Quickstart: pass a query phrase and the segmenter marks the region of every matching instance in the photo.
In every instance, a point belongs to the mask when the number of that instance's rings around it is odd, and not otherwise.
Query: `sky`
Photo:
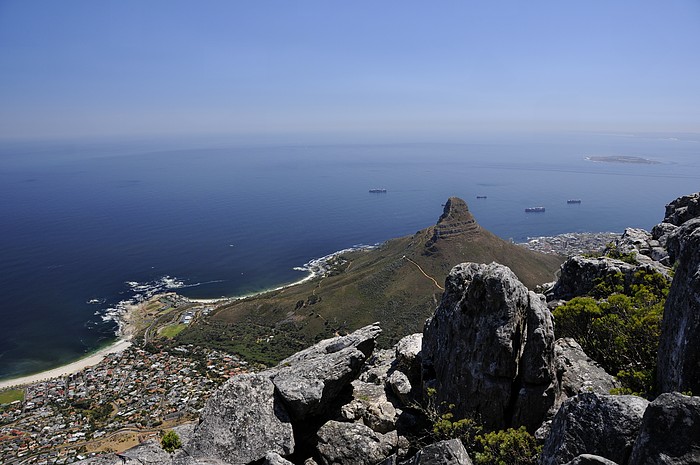
[[[253,1],[103,0],[0,0],[0,138],[78,137],[111,135],[256,134],[384,134],[397,138],[420,136],[437,140],[468,132],[531,131],[700,132],[700,0],[485,1],[341,0],[259,0]]]

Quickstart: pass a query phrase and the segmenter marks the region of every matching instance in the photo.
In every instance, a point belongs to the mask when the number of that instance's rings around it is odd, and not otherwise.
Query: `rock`
[[[360,329],[346,336],[325,340],[282,361],[271,373],[273,383],[292,416],[300,421],[310,416],[318,415],[327,411],[329,405],[350,382],[357,377],[364,362],[371,355],[377,336],[382,332],[377,323]]]
[[[112,453],[100,455],[76,462],[75,465],[123,465],[127,464],[136,465],[166,465],[171,463],[172,457],[169,453],[165,452],[157,441],[150,440],[129,449],[122,453],[118,454]]]
[[[656,398],[648,407],[644,415],[640,432],[635,443],[629,465],[662,465],[687,465],[700,463],[700,397],[685,396],[679,393],[665,393]]]
[[[318,440],[317,449],[322,465],[340,464],[345,465],[374,465],[384,460],[396,451],[398,437],[395,431],[385,435],[373,431],[365,425],[357,423],[343,423],[331,420],[323,425],[317,433]]]
[[[262,459],[269,452],[275,452],[281,455],[290,455],[294,450],[295,443],[291,424],[287,412],[275,394],[274,386],[268,375],[262,374],[244,374],[232,378],[216,391],[208,401],[201,415],[201,422],[197,427],[190,442],[183,449],[192,458],[211,458],[233,463],[246,463]]]
[[[489,429],[497,429],[524,424],[532,431],[537,428],[554,402],[553,331],[551,315],[543,301],[535,294],[527,290],[509,268],[494,263],[487,265],[470,263],[458,265],[448,275],[442,300],[435,313],[426,323],[423,342],[424,382],[435,385],[437,405],[444,401],[455,405],[453,412],[456,418],[479,416]]]
[[[363,367],[360,375],[358,379],[365,382],[384,385],[389,375],[390,371],[392,371],[395,361],[395,350],[387,349],[373,351],[373,355],[368,359]]]
[[[567,299],[590,294],[599,281],[610,282],[618,274],[622,275],[621,283],[628,291],[633,283],[635,273],[643,270],[649,272],[658,272],[670,279],[667,268],[659,263],[653,261],[639,265],[635,265],[607,257],[589,258],[578,256],[572,256],[561,267],[560,276],[554,287],[547,295],[548,300]]]
[[[292,462],[285,459],[278,454],[274,452],[270,452],[265,455],[262,465],[293,465]]]
[[[435,443],[425,447],[418,452],[410,463],[412,465],[472,465],[472,462],[466,450],[459,439],[452,439]]]
[[[676,226],[680,226],[691,219],[700,217],[700,193],[694,193],[689,195],[680,197],[666,205],[665,212],[664,223],[669,223]]]
[[[395,345],[396,361],[396,369],[404,373],[408,378],[411,384],[416,385],[420,385],[421,367],[422,363],[421,356],[423,333],[416,333],[403,338]]]
[[[619,465],[614,462],[603,457],[598,456],[589,454],[582,454],[570,461],[565,465]]]
[[[462,199],[455,197],[450,197],[445,204],[443,212],[434,228],[432,237],[425,245],[426,249],[430,249],[438,241],[461,235],[469,234],[479,230],[480,227],[469,210],[467,204]]]
[[[626,464],[631,453],[633,444],[641,426],[643,414],[649,403],[647,400],[634,396],[617,396],[585,393],[569,399],[563,403],[553,420],[550,433],[546,440],[540,461],[541,465],[557,465],[567,463],[582,454],[591,454],[598,455],[620,464]]]
[[[395,396],[400,400],[403,405],[409,406],[411,402],[410,394],[411,396],[412,386],[407,376],[402,371],[394,371],[387,380],[387,384],[391,389]]]
[[[579,344],[573,338],[562,338],[555,341],[554,349],[556,374],[560,396],[558,400],[559,404],[568,398],[587,392],[591,392],[599,394],[609,394],[612,389],[620,387],[619,383],[592,359],[587,356]]]
[[[678,391],[700,393],[700,217],[687,221],[668,238],[668,249],[671,260],[677,264],[673,281],[665,305],[657,362],[658,370],[657,378],[661,392]]]
[[[614,242],[614,247],[619,253],[626,254],[631,254],[640,262],[651,261],[651,253],[652,247],[651,242],[653,239],[652,234],[643,229],[633,228],[626,228],[621,237]]]
[[[361,420],[367,426],[376,432],[385,433],[396,429],[396,424],[402,412],[394,407],[394,406],[387,398],[384,387],[377,385],[356,380],[352,382],[353,390],[353,400],[341,408],[341,414],[343,418],[349,421]]]
[[[652,238],[658,242],[661,247],[666,247],[668,237],[679,227],[670,223],[662,222],[653,227],[651,232]]]

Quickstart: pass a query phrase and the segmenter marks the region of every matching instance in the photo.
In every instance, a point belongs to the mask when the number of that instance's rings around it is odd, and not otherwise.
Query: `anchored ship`
[[[541,206],[536,206],[538,207],[529,207],[525,208],[525,212],[531,213],[532,212],[545,212],[545,207]]]
[[[569,199],[568,201],[567,199],[567,204],[579,204],[581,203],[581,199]]]
[[[369,193],[386,193],[387,191],[387,189],[381,188],[376,188],[374,189],[369,189]]]

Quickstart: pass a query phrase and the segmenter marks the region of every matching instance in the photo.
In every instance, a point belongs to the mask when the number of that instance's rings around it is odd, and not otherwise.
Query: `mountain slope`
[[[463,200],[453,197],[448,200],[437,223],[410,236],[390,240],[376,249],[346,253],[337,258],[327,276],[280,290],[241,300],[221,307],[206,320],[181,333],[177,341],[209,345],[238,352],[255,360],[270,363],[329,335],[356,329],[378,320],[384,329],[380,344],[386,346],[397,341],[401,336],[422,330],[424,321],[433,312],[441,297],[444,279],[455,264],[466,262],[488,263],[495,261],[509,267],[528,288],[552,280],[564,257],[534,252],[501,239],[479,226]]]

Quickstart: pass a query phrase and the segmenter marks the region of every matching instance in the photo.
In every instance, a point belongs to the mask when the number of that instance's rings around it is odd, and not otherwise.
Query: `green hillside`
[[[463,200],[450,197],[437,224],[420,231],[414,235],[390,240],[374,250],[349,252],[336,258],[327,276],[280,290],[234,302],[220,308],[205,320],[179,334],[176,342],[204,344],[236,352],[256,361],[272,363],[287,355],[320,339],[353,330],[378,320],[384,329],[380,344],[386,347],[405,335],[422,330],[425,319],[432,314],[441,297],[445,277],[455,264],[468,261],[487,263],[495,261],[509,266],[528,287],[554,280],[556,272],[564,257],[534,252],[501,239],[480,227],[472,216]]]

